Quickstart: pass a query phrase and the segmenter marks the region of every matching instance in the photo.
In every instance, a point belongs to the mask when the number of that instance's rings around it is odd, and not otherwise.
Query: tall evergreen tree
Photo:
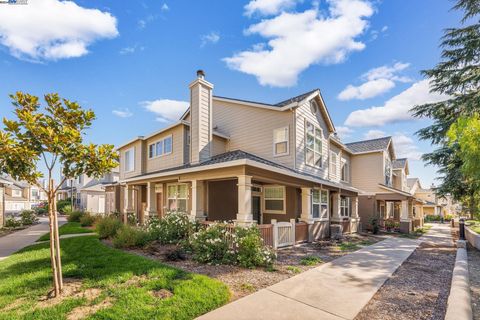
[[[459,0],[452,9],[463,11],[463,16],[460,27],[446,29],[441,40],[442,60],[433,69],[422,71],[423,75],[430,79],[431,91],[447,95],[449,98],[444,101],[416,106],[411,110],[415,117],[427,117],[433,119],[433,124],[416,132],[422,140],[428,140],[437,147],[433,152],[425,154],[422,158],[428,163],[439,167],[439,172],[442,176],[442,182],[438,189],[439,194],[451,193],[456,199],[467,199],[470,204],[474,194],[473,186],[469,184],[461,169],[463,162],[458,151],[458,146],[449,144],[446,136],[447,132],[456,119],[463,116],[471,116],[476,112],[480,112],[480,34],[480,0]]]

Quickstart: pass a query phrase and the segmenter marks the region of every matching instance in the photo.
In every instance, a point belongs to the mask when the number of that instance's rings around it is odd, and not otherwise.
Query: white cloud
[[[203,47],[207,44],[210,43],[214,44],[218,42],[220,40],[220,36],[218,32],[215,32],[213,31],[209,33],[201,36],[201,47]]]
[[[409,67],[408,63],[397,62],[392,66],[388,66],[386,65],[372,69],[362,75],[361,79],[365,81],[364,83],[358,86],[349,85],[338,95],[338,99],[343,101],[355,99],[359,99],[362,100],[374,97],[384,93],[394,88],[396,84],[395,82],[407,82],[412,81],[408,78],[403,76],[399,76],[398,73]]]
[[[147,25],[155,20],[156,20],[157,16],[151,15],[149,15],[144,18],[139,20],[137,23],[137,25],[139,29],[143,29],[146,28]]]
[[[283,10],[294,7],[297,1],[295,0],[252,0],[244,7],[246,16],[250,16],[254,14],[254,13],[258,13],[262,15],[273,15],[277,14]]]
[[[119,53],[122,55],[132,54],[138,51],[142,51],[146,48],[144,46],[140,46],[137,44],[133,45],[135,46],[128,46],[120,49]]]
[[[422,80],[417,82],[399,94],[386,101],[383,106],[375,107],[353,111],[347,118],[344,125],[357,127],[380,126],[390,123],[412,120],[413,118],[409,110],[416,105],[438,102],[447,99],[446,96],[436,93],[430,93],[429,80]]]
[[[370,130],[364,134],[364,139],[368,140],[373,139],[381,138],[387,136],[385,132],[381,130],[377,130],[373,129],[371,130]]]
[[[302,12],[288,13],[284,12],[277,16],[252,25],[246,30],[246,35],[257,34],[269,40],[267,46],[262,47],[257,45],[252,49],[240,52],[224,60],[230,68],[256,76],[260,84],[281,87],[293,86],[296,82],[299,74],[313,64],[331,64],[343,62],[350,52],[364,50],[365,43],[356,40],[366,29],[368,25],[367,18],[373,14],[373,9],[369,1],[363,0],[328,0],[329,8],[327,15],[316,7]]]
[[[337,126],[336,129],[336,131],[340,139],[344,139],[350,137],[351,133],[355,132],[351,128],[343,126]]]
[[[169,6],[165,3],[164,2],[161,8],[161,11],[168,11],[169,10]]]
[[[109,13],[94,9],[89,9],[79,6],[71,1],[45,0],[34,0],[23,6],[4,5],[0,11],[0,43],[8,48],[13,56],[35,61],[48,60],[55,60],[82,56],[88,53],[88,46],[100,39],[117,37],[118,33],[116,18]]]
[[[421,160],[422,153],[417,146],[412,138],[403,133],[396,133],[393,137],[394,147],[397,158],[407,158],[414,161]]]
[[[123,118],[127,118],[132,116],[134,114],[127,108],[123,108],[121,109],[113,110],[112,113],[117,116]]]
[[[182,114],[186,111],[189,106],[189,102],[183,101],[174,100],[166,99],[157,99],[159,100],[147,101],[139,103],[144,106],[147,110],[156,114],[157,116],[156,120],[162,122],[171,122],[179,120]]]

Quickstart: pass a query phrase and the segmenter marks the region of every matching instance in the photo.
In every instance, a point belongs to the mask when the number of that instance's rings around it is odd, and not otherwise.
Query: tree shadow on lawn
[[[62,239],[61,244],[64,277],[81,279],[85,287],[95,287],[103,289],[118,302],[113,307],[101,310],[97,313],[107,318],[123,318],[128,314],[137,317],[141,315],[147,318],[169,316],[180,319],[190,319],[221,305],[227,302],[229,297],[226,286],[215,280],[202,276],[190,273],[115,249],[110,248],[100,243],[95,236]],[[48,244],[40,244],[23,249],[0,263],[0,310],[11,302],[23,297],[36,299],[45,294],[52,286],[49,252]],[[155,298],[150,291],[165,289],[172,292],[173,296],[166,299]],[[136,276],[138,281],[126,285],[127,281]],[[154,309],[160,306],[164,306],[161,312]]]

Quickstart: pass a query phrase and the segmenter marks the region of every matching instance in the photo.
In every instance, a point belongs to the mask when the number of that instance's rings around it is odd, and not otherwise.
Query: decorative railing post
[[[278,229],[277,220],[275,219],[271,219],[271,223],[273,226],[273,249],[277,249],[278,247]]]
[[[295,235],[296,227],[296,220],[294,219],[290,219],[291,227],[291,237],[292,245],[295,245],[296,241]]]

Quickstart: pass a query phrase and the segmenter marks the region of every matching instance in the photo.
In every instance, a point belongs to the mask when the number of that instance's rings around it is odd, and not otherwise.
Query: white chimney
[[[211,157],[212,139],[212,97],[213,85],[205,80],[205,74],[203,70],[197,70],[197,79],[189,85],[190,91],[190,119],[191,117],[190,130],[191,141],[190,146],[190,159],[191,163],[197,163],[205,161]]]

